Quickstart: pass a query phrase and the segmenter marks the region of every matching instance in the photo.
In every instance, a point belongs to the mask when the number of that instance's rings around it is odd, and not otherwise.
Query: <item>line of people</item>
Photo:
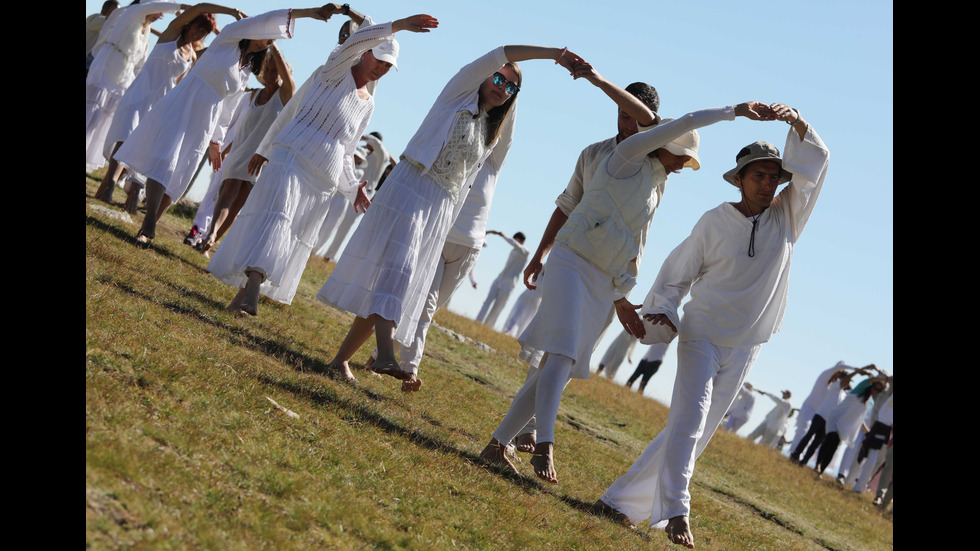
[[[529,373],[479,459],[516,471],[506,454],[508,444],[532,455],[531,464],[538,478],[556,484],[555,427],[562,391],[572,378],[588,379],[590,358],[605,329],[617,318],[631,340],[664,345],[649,374],[654,373],[670,341],[677,337],[678,368],[667,425],[630,468],[599,497],[593,510],[631,524],[646,519],[675,543],[692,548],[689,486],[695,462],[730,407],[764,344],[780,327],[787,296],[789,261],[822,187],[829,162],[829,150],[799,111],[785,104],[752,101],[694,111],[673,119],[660,119],[657,89],[640,81],[621,89],[569,48],[503,44],[462,67],[444,87],[373,199],[355,164],[358,143],[366,134],[374,106],[374,84],[398,63],[397,32],[426,33],[439,27],[438,19],[423,13],[378,24],[359,14],[361,26],[349,33],[283,106],[247,161],[248,179],[230,175],[225,179],[252,183],[235,221],[215,248],[225,224],[213,217],[203,249],[214,249],[207,271],[238,291],[228,310],[257,316],[259,294],[289,304],[311,253],[317,248],[331,199],[339,194],[362,216],[334,270],[316,295],[320,301],[356,316],[328,367],[352,382],[351,358],[373,334],[378,345],[370,366],[373,372],[401,380],[403,391],[419,391],[418,365],[428,323],[471,269],[487,232],[486,223],[494,188],[513,139],[524,62],[544,59],[598,88],[618,108],[618,135],[585,147],[522,277],[527,288],[534,291],[547,267],[537,310],[519,336]],[[350,5],[327,4],[314,8],[276,10],[250,17],[230,8],[197,5],[196,11],[234,15],[206,50],[140,121],[111,156],[118,164],[146,178],[146,214],[135,241],[153,240],[158,219],[185,190],[201,157],[221,171],[228,145],[263,133],[227,134],[250,72],[258,75],[274,41],[292,37],[296,19],[352,15]],[[769,142],[753,141],[735,154],[735,166],[722,176],[740,195],[703,214],[688,237],[670,253],[641,305],[629,301],[653,218],[663,199],[669,175],[699,168],[700,129],[739,118],[789,124],[783,155]],[[272,101],[281,90],[269,80],[249,97],[249,108]],[[244,186],[226,190],[220,205],[236,204]],[[502,305],[507,286],[503,280],[488,296]],[[289,71],[272,50],[279,79]]]

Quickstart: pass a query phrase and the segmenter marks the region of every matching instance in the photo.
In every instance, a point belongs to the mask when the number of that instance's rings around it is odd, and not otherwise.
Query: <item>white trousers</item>
[[[734,401],[761,349],[761,345],[733,348],[717,346],[705,341],[689,341],[677,343],[678,365],[666,427],[647,447],[626,473],[614,482],[600,499],[636,523],[649,517],[651,528],[663,530],[670,518],[691,513],[689,486],[696,459],[704,449]]]
[[[734,433],[738,431],[748,420],[748,416],[741,416],[729,415],[725,423],[723,428],[729,431]]]
[[[530,431],[526,429],[533,418],[537,425],[536,442],[554,442],[554,433],[561,396],[565,387],[569,381],[573,360],[566,356],[548,352],[539,370],[531,366],[524,384],[515,396],[507,413],[492,435],[501,444],[507,444],[518,435]]]
[[[508,300],[514,288],[513,279],[505,279],[498,276],[491,285],[489,292],[477,316],[477,320],[492,328]]]

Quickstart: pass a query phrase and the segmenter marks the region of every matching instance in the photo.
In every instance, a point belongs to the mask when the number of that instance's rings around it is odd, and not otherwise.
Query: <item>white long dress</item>
[[[358,177],[353,169],[353,153],[370,120],[374,106],[374,97],[360,98],[351,70],[364,52],[392,38],[391,22],[358,29],[343,45],[336,47],[324,65],[317,69],[289,102],[301,100],[295,115],[278,133],[279,120],[275,122],[258,148],[260,154],[265,153],[265,143],[271,142],[267,165],[258,179],[236,220],[216,250],[207,268],[220,281],[238,289],[247,283],[246,271],[255,271],[265,275],[259,293],[273,300],[287,304],[291,303],[326,213],[329,198],[338,190],[352,202],[357,192]],[[289,113],[284,109],[279,118]],[[275,139],[268,137],[275,131]]]
[[[114,114],[123,95],[141,70],[146,59],[150,35],[149,28],[143,28],[147,16],[156,13],[175,13],[181,5],[171,2],[150,2],[118,8],[107,21],[92,51],[93,59],[86,80],[86,170],[95,170],[105,164],[103,145]]]
[[[174,202],[180,198],[190,183],[202,156],[206,154],[209,141],[222,142],[232,116],[249,78],[249,66],[241,67],[239,61],[241,52],[238,45],[240,40],[282,39],[291,37],[294,26],[291,10],[281,9],[250,17],[226,25],[218,37],[213,40],[207,51],[179,83],[155,105],[116,153],[115,159],[127,168],[159,183],[166,188],[165,192]]]
[[[284,106],[278,89],[262,106],[257,103],[262,90],[256,90],[248,102],[244,104],[245,110],[238,115],[239,119],[236,123],[236,137],[232,144],[232,149],[222,163],[223,179],[236,179],[254,183],[258,177],[248,173],[248,164],[267,131]]]
[[[103,148],[103,154],[106,159],[110,159],[116,143],[125,141],[150,109],[175,86],[179,77],[190,69],[192,61],[183,59],[175,40],[170,42],[157,43],[150,52],[141,70],[120,99],[107,132]]]

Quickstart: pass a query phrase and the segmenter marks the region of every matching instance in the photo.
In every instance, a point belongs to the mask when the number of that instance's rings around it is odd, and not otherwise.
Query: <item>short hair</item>
[[[624,89],[648,106],[653,112],[659,112],[660,102],[657,90],[651,85],[641,82],[633,82]]]
[[[380,141],[384,141],[383,140],[381,133],[377,131],[372,131],[374,132],[370,132],[369,134],[375,137]]]
[[[522,232],[518,232],[513,235],[513,239],[522,241],[526,240],[525,236]]]
[[[118,0],[107,0],[103,3],[102,8],[103,12],[111,7],[119,7],[119,3]]]

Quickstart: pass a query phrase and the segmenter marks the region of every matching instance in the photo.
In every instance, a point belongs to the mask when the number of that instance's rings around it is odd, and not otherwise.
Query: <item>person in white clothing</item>
[[[337,265],[316,296],[324,303],[354,313],[356,317],[330,365],[350,381],[356,381],[348,362],[374,332],[379,353],[372,370],[419,386],[417,375],[397,363],[394,340],[408,347],[412,344],[447,235],[470,182],[489,155],[495,151],[504,119],[515,116],[514,104],[522,82],[517,62],[535,59],[553,59],[568,71],[578,57],[567,49],[507,44],[496,48],[463,67],[447,83],[402,153],[402,161],[395,166],[351,237]]]
[[[91,171],[102,167],[105,163],[104,146],[107,134],[117,107],[123,95],[140,72],[147,58],[151,24],[163,17],[165,13],[172,14],[181,9],[181,5],[167,0],[126,6],[113,11],[102,29],[92,52],[93,60],[86,78],[86,170]]]
[[[524,245],[526,238],[522,232],[516,232],[511,239],[497,230],[489,230],[485,233],[501,236],[513,249],[508,256],[503,268],[491,285],[487,296],[475,320],[492,328],[515,286],[519,280],[521,272],[529,256],[529,251]]]
[[[854,368],[839,362],[829,377],[824,380],[823,384],[825,391],[819,403],[811,402],[816,404],[805,434],[800,438],[794,438],[795,446],[791,448],[789,459],[801,465],[805,465],[820,446],[826,434],[826,420],[831,412],[844,398],[851,387],[851,379],[858,374],[867,374],[867,369],[874,367],[872,364],[863,368]],[[816,385],[820,385],[819,378]],[[826,375],[825,371],[821,376]]]
[[[371,202],[364,192],[365,183],[354,172],[353,153],[370,120],[374,107],[374,98],[369,89],[369,84],[383,77],[397,63],[398,45],[393,35],[401,30],[425,34],[439,22],[425,13],[384,23],[360,28],[351,38],[331,52],[325,64],[318,68],[295,95],[290,105],[296,104],[294,116],[290,117],[290,106],[285,107],[267,132],[248,165],[249,173],[256,174],[268,161],[235,223],[217,249],[207,269],[219,280],[239,290],[226,309],[257,316],[259,294],[287,305],[291,303],[324,217],[329,198],[339,190],[357,210],[365,210]],[[328,3],[326,15],[341,13],[341,7]]]
[[[793,408],[789,400],[791,393],[789,390],[783,390],[781,397],[756,389],[756,392],[768,397],[774,401],[776,405],[773,409],[769,411],[764,419],[747,437],[749,441],[754,442],[758,441],[762,445],[774,449],[779,442],[781,434],[781,430],[785,431],[785,424]]]
[[[259,145],[278,114],[291,99],[296,89],[291,67],[284,58],[277,44],[273,42],[270,46],[262,68],[256,78],[263,87],[250,92],[248,104],[238,107],[235,116],[238,120],[231,123],[237,127],[236,138],[225,147],[229,150],[222,160],[223,178],[215,204],[211,227],[200,243],[200,250],[205,257],[210,256],[209,252],[227,231],[237,217],[261,171],[256,174],[249,172],[249,164]]]
[[[106,21],[109,15],[120,6],[118,0],[105,0],[99,13],[92,14],[86,18],[86,77],[93,58],[91,52]]]
[[[626,385],[629,389],[637,379],[641,379],[638,388],[638,393],[643,394],[649,381],[658,370],[666,353],[669,343],[655,343],[650,345],[643,357],[638,364],[634,372],[627,380]]]
[[[893,427],[893,394],[882,399],[883,391],[875,401],[880,407],[874,416],[871,428],[864,436],[858,456],[861,460],[858,465],[852,466],[851,471],[856,473],[856,479],[852,488],[853,492],[864,493],[868,488],[868,484],[873,476],[882,466],[886,459],[886,455],[880,452],[891,439]],[[889,390],[892,382],[889,382]]]
[[[670,542],[694,549],[694,539],[689,523],[690,499],[689,486],[697,457],[703,451],[736,397],[762,346],[780,328],[788,294],[789,268],[793,251],[821,191],[829,163],[829,150],[797,110],[775,102],[766,111],[769,121],[774,118],[790,125],[782,158],[774,145],[757,140],[736,153],[736,166],[722,177],[741,191],[739,202],[726,202],[704,213],[690,235],[668,255],[642,306],[641,315],[653,325],[665,325],[678,336],[678,365],[666,427],[648,446],[632,466],[607,489],[595,504],[596,510],[632,524],[647,518],[652,529],[664,530]],[[682,320],[679,316],[681,300],[690,293]],[[779,185],[789,182],[777,196]]]
[[[109,203],[114,190],[123,172],[123,168],[112,156],[157,102],[170,91],[197,60],[194,44],[205,37],[217,28],[215,13],[230,15],[239,20],[243,15],[236,9],[214,4],[201,3],[187,8],[176,17],[158,37],[139,73],[120,99],[107,131],[103,146],[103,153],[108,162],[107,169],[95,197]],[[143,186],[144,177],[130,173],[130,181],[139,185],[131,186],[130,197]],[[126,205],[134,207],[130,212],[135,215],[135,201],[129,200]]]
[[[646,335],[643,323],[626,297],[635,284],[649,228],[665,190],[668,175],[688,167],[699,169],[697,128],[742,116],[761,121],[772,118],[770,107],[760,102],[748,102],[732,106],[696,111],[624,139],[599,164],[591,181],[585,187],[582,197],[555,235],[547,252],[540,247],[525,272],[525,284],[530,283],[541,254],[547,253],[548,284],[543,289],[542,303],[537,314],[521,336],[522,358],[538,361],[539,371],[526,380],[480,457],[514,468],[504,455],[500,442],[508,442],[530,417],[537,419],[537,441],[531,463],[538,478],[556,484],[558,480],[554,464],[554,429],[562,391],[570,378],[590,378],[589,361],[612,304],[625,330],[639,339]],[[594,77],[594,69],[586,63],[580,70],[586,78]]]
[[[867,432],[868,428],[864,423],[865,418],[874,402],[875,397],[886,388],[886,377],[874,377],[863,381],[858,385],[831,411],[826,420],[826,435],[821,444],[816,456],[816,464],[814,470],[820,475],[829,465],[840,444],[853,447],[858,434],[862,429]]]
[[[533,289],[525,288],[514,304],[503,326],[504,334],[517,337],[522,333],[536,313],[540,305],[541,299],[541,294],[538,288]],[[536,287],[541,285],[543,276],[542,272],[538,277]]]
[[[735,434],[748,420],[754,407],[755,399],[752,383],[744,382],[731,406],[725,415],[724,429]]]
[[[414,338],[410,346],[402,346],[397,340],[394,344],[400,364],[404,369],[416,375],[415,380],[404,380],[402,386],[403,391],[417,391],[422,386],[417,372],[423,355],[427,333],[436,312],[447,306],[452,296],[468,273],[474,288],[476,284],[472,277],[473,268],[484,245],[487,232],[486,223],[499,175],[513,139],[514,127],[514,117],[507,117],[502,124],[498,145],[477,173],[470,186],[465,200],[460,200],[456,206],[457,214],[454,223],[447,236],[422,310],[417,325]],[[375,348],[364,367],[373,371],[373,364],[379,352]]]
[[[605,376],[610,379],[614,379],[617,372],[624,359],[632,365],[632,353],[639,341],[636,337],[632,335],[627,331],[623,331],[620,335],[616,337],[607,349],[599,363],[595,373],[598,374],[605,372]]]
[[[327,214],[321,227],[313,254],[327,261],[337,258],[345,240],[359,219],[360,213],[348,208],[347,203],[339,193],[331,199]],[[373,198],[382,175],[387,165],[393,160],[381,141],[380,133],[372,132],[362,137],[364,154],[362,158],[363,179],[367,182],[365,193],[369,198]]]
[[[215,171],[221,167],[220,154],[231,116],[243,93],[250,74],[259,71],[269,46],[274,40],[291,38],[297,18],[326,19],[329,13],[320,8],[292,9],[287,8],[243,18],[225,26],[201,57],[174,88],[158,101],[114,155],[115,159],[126,168],[146,177],[146,215],[136,237],[137,243],[146,243],[155,237],[156,224],[170,206],[182,196],[191,182],[199,161],[204,154]]]

